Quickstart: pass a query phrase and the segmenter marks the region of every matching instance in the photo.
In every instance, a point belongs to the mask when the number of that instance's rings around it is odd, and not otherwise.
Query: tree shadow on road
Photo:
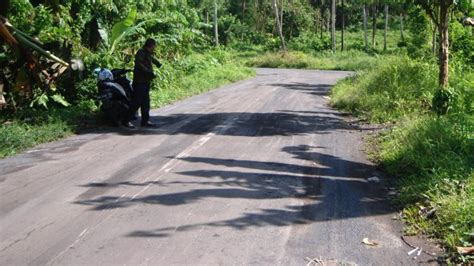
[[[317,84],[303,83],[296,82],[292,83],[280,83],[270,84],[270,86],[280,87],[282,88],[304,92],[311,95],[322,96],[327,96],[329,92],[329,90],[335,85],[333,84]]]
[[[212,132],[217,135],[259,137],[266,136],[288,136],[308,134],[325,134],[331,131],[352,129],[344,121],[342,117],[331,115],[325,113],[317,114],[318,113],[309,114],[285,112],[257,113],[236,112],[234,113],[217,113],[173,114],[165,116],[151,116],[150,120],[157,125],[157,127],[148,129],[139,128],[135,130],[128,130],[110,131],[125,135],[177,135],[181,134],[196,135],[205,135]]]
[[[313,147],[302,145],[284,147],[282,151],[304,161],[302,165],[274,162],[220,159],[201,157],[186,157],[179,160],[200,165],[209,165],[204,169],[180,172],[175,173],[184,176],[189,176],[192,181],[184,181],[166,182],[166,185],[196,185],[200,188],[174,193],[149,195],[140,197],[118,197],[102,196],[97,198],[78,201],[75,203],[91,206],[91,210],[98,211],[108,209],[124,208],[140,204],[147,204],[167,206],[178,206],[197,203],[210,198],[265,200],[275,200],[289,198],[294,198],[304,201],[304,205],[288,205],[284,208],[274,209],[268,208],[253,212],[242,213],[240,217],[233,219],[194,224],[183,225],[176,231],[176,227],[132,231],[127,236],[136,237],[165,237],[173,232],[185,231],[201,228],[205,226],[214,227],[230,227],[240,230],[251,227],[272,226],[289,226],[295,224],[308,224],[322,221],[346,219],[387,214],[393,211],[389,206],[389,198],[383,193],[380,184],[368,183],[366,179],[374,170],[373,166],[362,163],[350,161],[320,152],[324,147]],[[214,170],[208,169],[217,166],[226,170]],[[111,186],[130,184],[111,184]],[[148,182],[142,185],[153,185]],[[140,185],[135,183],[131,186]]]
[[[380,184],[370,183],[365,179],[371,176],[375,169],[370,165],[334,156],[324,152],[324,147],[314,147],[303,145],[283,147],[281,151],[297,159],[301,163],[201,157],[167,157],[196,165],[193,171],[184,171],[173,173],[189,178],[184,181],[151,181],[140,183],[123,180],[97,183],[93,182],[82,186],[97,190],[90,193],[85,193],[82,198],[74,203],[88,206],[94,211],[125,208],[138,205],[172,206],[176,207],[195,204],[210,199],[237,199],[260,200],[298,199],[299,205],[288,204],[280,208],[264,208],[250,212],[241,213],[239,217],[202,223],[180,225],[178,229],[174,227],[158,228],[132,231],[126,236],[135,237],[166,237],[172,234],[206,227],[229,227],[241,230],[252,227],[273,226],[290,226],[296,224],[309,224],[331,220],[338,220],[387,214],[393,211]],[[224,113],[210,113],[172,114],[164,116],[152,116],[151,121],[158,124],[157,129],[129,131],[120,134],[195,135],[205,135],[212,133],[216,135],[254,137],[328,134],[340,130],[344,131],[355,129],[344,121],[344,117],[340,113],[324,110],[320,112],[316,111],[280,111],[269,113],[248,113],[244,112]],[[122,186],[171,186],[174,185],[193,185],[191,190],[168,193],[164,190],[157,194],[132,197],[100,196],[104,191]],[[319,84],[293,83],[295,84],[272,84],[286,89],[297,90],[314,95],[326,95],[331,85]],[[126,166],[124,171],[130,171]],[[108,180],[117,180],[113,177]],[[126,176],[124,172],[120,175]]]

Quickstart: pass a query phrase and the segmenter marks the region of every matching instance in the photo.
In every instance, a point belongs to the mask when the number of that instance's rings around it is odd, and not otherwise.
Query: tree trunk
[[[376,25],[377,11],[377,7],[375,3],[374,3],[373,7],[372,16],[372,47],[375,48],[376,42],[375,43],[376,29]]]
[[[331,7],[331,35],[332,47],[332,51],[335,52],[336,50],[336,34],[335,30],[336,26],[336,0],[332,0]]]
[[[283,10],[284,0],[281,0],[281,4],[280,17],[280,24],[281,30],[283,33],[283,27],[282,29],[283,25]]]
[[[345,50],[344,49],[344,37],[345,23],[345,19],[344,0],[341,0],[342,16],[342,21],[341,38],[341,51]]]
[[[279,32],[280,40],[281,38],[282,50],[285,51],[286,51],[285,39],[284,38],[282,30],[280,23],[278,8],[276,0],[273,0],[273,6],[277,23],[277,27]]]
[[[400,15],[400,27],[401,41],[404,42],[405,42],[404,33],[404,15],[402,12]]]
[[[449,71],[449,36],[448,32],[449,20],[449,7],[453,4],[453,0],[447,0],[445,1],[440,1],[440,11],[439,24],[438,26],[440,39],[439,42],[439,87],[448,87]]]
[[[218,8],[216,0],[214,2],[214,31],[215,45],[218,46],[219,46],[218,29],[218,12]]]
[[[246,7],[246,0],[242,0],[242,23],[245,23],[245,19]],[[241,35],[241,42],[243,42],[244,38],[244,32],[242,32]]]
[[[438,29],[435,23],[431,23],[433,24],[432,27],[432,53],[435,54],[436,54],[436,50],[437,46],[436,41],[437,33]]]
[[[324,19],[322,7],[320,9],[320,37],[321,41],[323,39],[324,29]]]
[[[363,10],[363,19],[364,31],[364,35],[365,51],[368,52],[368,41],[367,24],[367,7],[368,6],[364,5]]]
[[[326,22],[326,31],[330,32],[328,33],[330,34],[331,29],[330,26],[331,17],[330,19],[331,13],[331,12],[329,8],[325,10],[326,16],[325,14]]]
[[[388,25],[389,15],[388,10],[389,12],[389,8],[388,4],[385,4],[384,10],[385,16],[385,20],[384,37],[384,51],[388,50],[387,49],[387,39]]]

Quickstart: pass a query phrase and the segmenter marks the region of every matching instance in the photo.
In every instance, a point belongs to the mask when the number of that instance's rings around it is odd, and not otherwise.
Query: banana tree
[[[22,96],[23,100],[30,100],[35,96],[33,92],[34,85],[40,88],[41,93],[37,93],[40,104],[46,107],[46,103],[44,100],[47,96],[46,92],[50,90],[57,78],[67,70],[71,65],[54,55],[50,52],[42,48],[42,44],[15,27],[4,17],[0,17],[0,39],[10,47],[11,47],[17,58],[16,67],[13,71],[15,78],[15,84],[11,87]],[[51,96],[54,101],[64,105],[69,105],[60,94],[55,94]],[[6,102],[4,98],[3,92],[5,84],[2,80],[0,105],[4,106]]]

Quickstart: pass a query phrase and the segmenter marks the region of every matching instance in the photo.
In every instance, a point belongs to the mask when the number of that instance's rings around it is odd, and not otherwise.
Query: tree
[[[345,50],[344,49],[344,38],[345,22],[345,12],[344,7],[345,9],[344,0],[341,0],[341,10],[342,16],[341,39],[341,51]]]
[[[280,25],[282,33],[283,31],[283,15],[284,9],[283,11],[284,7],[284,0],[281,0],[280,17]]]
[[[219,46],[219,42],[218,27],[218,9],[217,0],[215,0],[214,3],[214,35],[215,45],[218,46]]]
[[[336,50],[336,34],[335,30],[336,26],[336,0],[332,0],[331,5],[331,35],[332,47],[332,51],[335,52]]]
[[[436,50],[437,46],[436,42],[437,38],[437,32],[438,30],[436,24],[432,23],[431,22],[432,36],[432,53],[435,54],[436,54]]]
[[[384,51],[388,50],[387,49],[387,35],[388,29],[389,13],[389,8],[388,4],[385,4],[384,9],[385,16],[385,20],[384,37]]]
[[[277,26],[279,34],[281,41],[282,46],[282,50],[286,51],[285,39],[284,38],[281,25],[280,22],[278,8],[276,0],[273,0],[273,8],[275,13],[276,23],[277,21]]]
[[[364,5],[363,8],[363,19],[364,33],[364,37],[365,51],[368,52],[368,41],[367,24],[367,5]]]
[[[445,0],[429,1],[417,0],[417,2],[426,12],[438,30],[439,38],[439,52],[438,56],[439,60],[439,81],[438,83],[440,87],[444,88],[448,86],[449,72],[449,34],[448,30],[449,22],[450,17],[449,16],[454,4],[454,0]]]
[[[376,29],[377,11],[377,6],[376,2],[374,2],[372,8],[372,47],[375,48],[376,44],[375,38],[376,34]]]

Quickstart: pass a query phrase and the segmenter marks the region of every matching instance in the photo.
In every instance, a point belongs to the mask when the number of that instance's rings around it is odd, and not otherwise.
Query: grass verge
[[[318,53],[307,53],[296,51],[290,51],[285,53],[277,52],[268,52],[246,60],[246,65],[254,67],[283,68],[311,69],[328,70],[346,70],[350,71],[361,70],[371,68],[377,63],[379,57],[384,57],[386,56],[372,55],[359,51],[350,51],[339,53],[324,52]]]
[[[250,59],[245,60],[245,65],[253,67],[284,68],[310,69],[327,70],[345,70],[349,71],[362,70],[371,68],[380,61],[380,58],[390,58],[390,55],[372,55],[358,51],[351,51],[340,53],[320,52],[322,53],[307,53],[294,51],[284,53],[278,52],[268,52]]]
[[[0,158],[11,156],[42,143],[48,142],[63,138],[72,135],[77,129],[87,127],[97,122],[95,102],[91,101],[87,101],[75,106],[68,108],[61,108],[46,110],[31,110],[23,111],[12,116],[0,118]]]
[[[240,65],[228,64],[218,66],[212,66],[208,68],[198,70],[190,75],[184,76],[179,80],[178,80],[176,85],[171,88],[158,88],[152,91],[151,96],[151,101],[154,108],[160,107],[183,99],[195,95],[208,91],[211,89],[251,77],[255,75],[255,70]]]
[[[392,128],[376,137],[377,148],[375,159],[392,175],[398,177],[396,181],[400,194],[398,201],[404,208],[404,219],[407,224],[406,230],[408,234],[424,233],[438,239],[446,248],[449,258],[457,262],[464,262],[474,259],[472,255],[462,256],[456,252],[456,247],[474,246],[474,110],[473,106],[474,84],[472,70],[461,70],[452,68],[450,85],[455,91],[448,114],[440,117],[431,112],[432,99],[437,89],[437,70],[435,66],[407,58],[399,57],[378,63],[377,68],[361,71],[355,76],[339,83],[332,91],[332,104],[337,107],[364,117],[370,121],[394,123]]]

